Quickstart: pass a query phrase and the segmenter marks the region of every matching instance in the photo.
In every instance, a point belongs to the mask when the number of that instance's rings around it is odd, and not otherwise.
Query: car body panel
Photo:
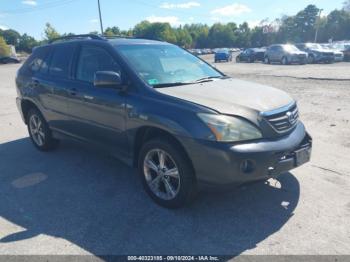
[[[202,105],[215,110],[223,114],[235,114],[239,109],[246,108],[260,112],[269,111],[283,106],[292,103],[293,99],[284,92],[274,88],[237,79],[229,78],[230,79],[215,80],[202,83],[182,86],[178,86],[161,89],[157,89],[157,91],[168,95],[173,96]]]
[[[203,82],[202,83],[155,89],[140,78],[125,59],[118,52],[118,45],[169,44],[148,40],[122,39],[107,41],[81,40],[68,41],[66,47],[76,48],[70,64],[69,75],[66,79],[57,79],[44,74],[29,72],[27,67],[33,60],[33,54],[20,69],[16,80],[18,97],[16,103],[23,116],[22,106],[24,102],[29,101],[37,106],[53,131],[55,137],[68,137],[84,141],[107,149],[115,156],[128,164],[133,164],[138,151],[136,138],[143,128],[156,128],[169,134],[181,144],[189,157],[198,180],[218,184],[235,183],[267,178],[265,167],[277,158],[271,155],[278,151],[294,151],[307,136],[304,126],[300,122],[291,130],[282,134],[274,134],[263,120],[262,113],[282,107],[294,102],[290,96],[277,89],[230,78]],[[125,89],[102,88],[77,81],[75,73],[81,45],[88,43],[104,48],[120,66],[125,85]],[[248,120],[263,131],[265,137],[257,141],[242,141],[238,143],[221,143],[212,140],[213,134],[209,127],[198,117],[198,113],[215,114],[229,114]],[[257,173],[250,177],[243,176],[237,168],[245,157],[252,158],[259,163]],[[66,43],[54,43],[34,51],[34,55],[44,48],[53,48]]]

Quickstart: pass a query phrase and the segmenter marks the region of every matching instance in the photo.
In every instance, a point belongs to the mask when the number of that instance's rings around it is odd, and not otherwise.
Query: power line
[[[30,13],[38,11],[46,10],[47,9],[61,6],[72,3],[73,2],[78,0],[54,0],[56,1],[51,1],[43,4],[39,6],[33,7],[20,8],[16,9],[3,10],[2,13],[11,14],[19,14]]]
[[[137,4],[141,4],[142,5],[151,7],[159,9],[161,9],[166,12],[169,13],[177,13],[186,15],[195,16],[199,17],[208,18],[208,14],[200,13],[191,13],[186,11],[175,9],[163,9],[160,7],[160,3],[158,4],[154,4],[147,2],[145,2],[141,0],[134,0]]]

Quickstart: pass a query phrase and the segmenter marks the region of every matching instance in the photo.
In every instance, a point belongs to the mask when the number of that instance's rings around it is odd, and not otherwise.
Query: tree
[[[49,41],[60,37],[60,35],[50,23],[46,23],[44,32],[46,37],[47,38],[45,39]]]
[[[343,4],[343,10],[345,11],[350,12],[350,0],[346,0]]]
[[[120,36],[121,34],[121,29],[120,31],[119,27],[113,26],[115,27],[109,27],[104,31],[104,35],[109,36]]]
[[[9,56],[11,51],[10,52],[10,48],[6,43],[4,38],[0,36],[0,57]]]
[[[210,42],[210,46],[213,47],[230,47],[234,45],[234,37],[235,39],[234,33],[230,27],[226,25],[220,23],[216,23],[210,28],[208,38],[209,36]]]
[[[176,30],[176,34],[177,44],[183,47],[188,48],[192,46],[192,38],[189,32],[185,29],[181,27]]]
[[[26,34],[23,34],[20,38],[18,46],[17,50],[22,51],[29,53],[31,52],[33,48],[39,44],[34,38]]]
[[[334,10],[328,15],[327,20],[327,21],[322,29],[321,27],[322,36],[325,36],[326,40],[330,38],[334,40],[339,40],[350,39],[350,12],[348,12],[344,10]]]
[[[20,35],[17,31],[10,29],[6,30],[3,30],[0,34],[3,37],[7,44],[17,46],[19,42]]]
[[[176,43],[176,37],[175,30],[171,27],[169,23],[151,23],[147,21],[142,21],[142,22],[138,24],[134,27],[133,34],[137,37],[166,41],[172,43]]]

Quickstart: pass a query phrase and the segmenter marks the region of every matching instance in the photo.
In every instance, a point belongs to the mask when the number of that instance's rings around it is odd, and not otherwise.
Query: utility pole
[[[100,23],[101,35],[105,34],[104,33],[102,20],[101,9],[100,4],[100,0],[98,0],[98,4],[99,16]]]
[[[314,43],[317,43],[318,33],[320,25],[321,19],[321,14],[323,10],[324,9],[321,9],[319,10],[318,21],[316,21],[316,29]]]

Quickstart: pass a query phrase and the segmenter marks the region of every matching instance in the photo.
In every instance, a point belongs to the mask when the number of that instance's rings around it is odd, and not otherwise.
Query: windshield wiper
[[[153,85],[153,88],[161,88],[170,87],[179,86],[193,84],[189,82],[176,82],[174,83],[167,83],[157,84]]]
[[[209,77],[205,77],[197,80],[192,83],[199,83],[203,82],[212,81],[214,79],[224,79],[228,77],[226,76],[213,76]]]

